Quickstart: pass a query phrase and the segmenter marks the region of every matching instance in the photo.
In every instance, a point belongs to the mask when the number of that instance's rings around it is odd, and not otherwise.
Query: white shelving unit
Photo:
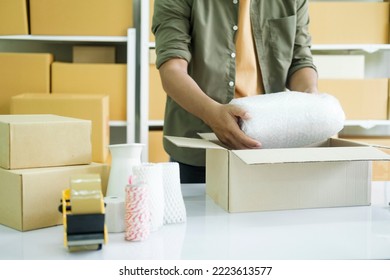
[[[138,131],[137,140],[141,143],[145,144],[145,148],[142,153],[142,160],[146,162],[149,155],[148,150],[149,136],[149,122],[148,118],[149,114],[149,42],[150,26],[149,22],[150,14],[149,0],[134,0],[136,6],[139,13],[137,22],[140,32],[137,34],[138,50],[139,57],[137,62],[139,66],[138,73],[140,75],[139,79],[139,84],[137,88],[138,96],[137,100],[138,102],[138,107],[136,113],[138,118],[139,118],[137,130]]]

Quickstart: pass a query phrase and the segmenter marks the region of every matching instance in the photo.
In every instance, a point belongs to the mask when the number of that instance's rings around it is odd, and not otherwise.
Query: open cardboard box
[[[313,208],[370,205],[371,199],[371,161],[382,160],[390,160],[390,156],[376,148],[349,141],[331,138],[310,147],[298,148],[271,149],[230,150],[220,145],[213,134],[200,134],[203,139],[194,139],[178,137],[166,136],[167,139],[179,147],[197,148],[206,149],[206,193],[220,206],[228,212],[243,212]]]

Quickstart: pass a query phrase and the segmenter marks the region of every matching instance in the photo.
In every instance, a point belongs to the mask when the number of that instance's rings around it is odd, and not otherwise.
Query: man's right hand
[[[261,143],[249,137],[240,129],[239,122],[240,118],[244,120],[250,118],[247,112],[237,106],[229,104],[220,104],[214,103],[210,109],[208,107],[207,114],[203,119],[210,127],[214,132],[220,141],[224,144],[230,148],[235,149],[248,149],[259,148],[261,147]]]

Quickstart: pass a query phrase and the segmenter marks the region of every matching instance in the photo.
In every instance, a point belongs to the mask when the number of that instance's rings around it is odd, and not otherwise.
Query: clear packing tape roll
[[[250,118],[246,120],[241,120],[240,126],[244,133],[250,137],[261,142],[263,148],[290,148],[307,146],[319,142],[336,135],[344,126],[345,118],[344,112],[338,100],[333,96],[325,93],[311,94],[291,91],[260,95],[234,99],[229,103],[240,107],[249,113]]]
[[[83,174],[75,176],[77,175],[71,177],[71,182],[70,195],[72,214],[87,214],[104,213],[104,205],[102,204],[102,200],[101,179],[99,174]]]

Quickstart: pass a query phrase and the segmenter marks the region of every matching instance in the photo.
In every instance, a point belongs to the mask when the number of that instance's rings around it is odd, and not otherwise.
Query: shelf
[[[390,50],[390,44],[314,44],[311,49],[314,51],[319,51],[321,50],[325,51],[329,51],[336,50],[334,51],[349,50],[360,50],[368,53],[372,53],[376,52],[380,50]]]
[[[164,123],[164,121],[162,120],[149,120],[148,122],[148,126],[151,127],[163,127]]]
[[[365,137],[369,136],[370,137],[381,136],[390,137],[390,120],[347,120],[344,127],[339,134],[340,136],[345,135],[357,137]]]
[[[36,35],[0,35],[0,40],[15,40],[38,41],[42,41],[65,42],[109,42],[113,43],[117,42],[119,43],[123,42],[123,43],[127,42],[128,38],[127,36],[56,36]]]

